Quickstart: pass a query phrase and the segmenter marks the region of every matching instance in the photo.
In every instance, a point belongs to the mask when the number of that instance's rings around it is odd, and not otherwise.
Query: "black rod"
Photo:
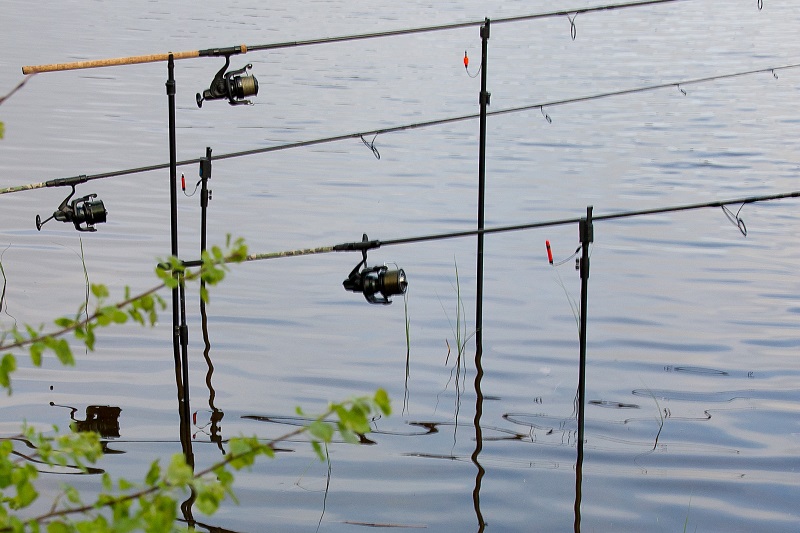
[[[168,79],[166,83],[166,89],[168,97],[168,110],[169,146],[170,162],[169,166],[170,174],[171,244],[171,256],[178,257],[177,204],[177,172],[175,106],[176,85],[174,75],[174,61],[171,54],[168,63]],[[180,346],[180,331],[179,326],[180,318],[178,286],[172,288],[173,342],[174,359],[179,403],[183,397],[183,383],[181,369]],[[177,271],[173,276],[178,277]]]
[[[166,54],[160,53],[126,57],[41,65],[22,66],[22,73],[28,75],[39,73],[137,64],[177,59],[188,59],[209,56],[227,55],[245,53],[249,51],[262,51],[313,45],[329,44],[368,39],[450,30],[481,25],[482,21],[468,21],[454,23],[359,34],[255,45],[240,45],[228,47],[185,51]],[[632,2],[620,3],[508,17],[496,19],[496,23],[510,23],[564,16],[571,17],[572,21],[579,14],[643,7],[654,5],[691,1],[689,0],[641,0]]]
[[[574,513],[574,533],[579,533],[581,525],[582,477],[582,472],[584,457],[584,429],[586,400],[585,393],[587,321],[588,286],[590,262],[589,255],[589,246],[593,239],[592,206],[588,206],[586,218],[581,219],[579,226],[579,232],[582,249],[580,264],[581,292],[580,297],[580,328],[579,335],[580,353],[577,401],[578,412],[576,478]]]
[[[800,64],[791,64],[774,67],[769,67],[701,78],[670,82],[585,96],[526,105],[486,112],[488,116],[496,116],[577,103],[662,89],[672,87],[677,87],[756,74],[771,73],[781,70],[800,68]],[[460,122],[479,118],[480,113],[439,119],[366,131],[345,134],[309,140],[220,154],[213,157],[213,160],[222,160],[312,146],[368,136],[392,133]],[[169,163],[156,164],[89,175],[65,178],[59,178],[42,182],[4,188],[0,188],[0,195],[57,186],[61,186],[88,181],[148,172],[169,168]],[[185,166],[200,163],[202,158],[177,161],[177,166]]]
[[[221,452],[225,454],[219,423],[225,414],[215,406],[215,390],[212,383],[214,368],[210,355],[211,344],[208,329],[208,319],[206,309],[206,302],[204,298],[206,284],[202,277],[200,283],[201,289],[200,303],[201,323],[201,329],[204,342],[204,348],[203,355],[207,365],[206,384],[209,391],[209,398],[208,402],[211,413],[209,431],[210,440],[216,443]],[[200,246],[201,258],[207,247],[207,224],[208,206],[211,199],[211,192],[208,188],[208,182],[211,178],[212,172],[212,149],[207,146],[205,159],[200,163],[201,191],[200,203],[201,207],[201,233]]]
[[[484,24],[480,29],[480,35],[482,42],[481,65],[481,88],[479,96],[480,113],[479,132],[479,171],[477,223],[478,227],[477,241],[476,278],[476,313],[475,334],[476,342],[475,363],[476,373],[474,383],[476,398],[475,416],[473,422],[476,443],[471,459],[477,470],[473,495],[473,505],[476,516],[478,528],[478,533],[482,533],[485,529],[486,525],[480,506],[480,492],[485,471],[479,460],[483,442],[481,421],[483,409],[483,397],[481,384],[484,373],[482,365],[482,334],[484,259],[485,194],[487,109],[491,95],[487,90],[487,71],[488,41],[490,34],[490,20],[486,18]]]
[[[183,389],[183,397],[181,401],[182,413],[182,418],[188,422],[182,425],[181,428],[184,433],[181,440],[184,441],[184,455],[186,456],[187,464],[194,467],[194,457],[192,447],[190,424],[188,423],[191,418],[189,391],[188,358],[188,329],[186,321],[185,290],[185,279],[183,273],[179,273],[179,280],[180,312],[180,322],[179,331],[181,351],[181,361]]]
[[[201,241],[200,245],[201,255],[207,249],[207,212],[208,204],[211,198],[211,191],[208,190],[208,181],[211,177],[212,160],[211,156],[212,152],[211,148],[207,146],[205,159],[201,161],[200,171],[201,183],[201,194],[200,198],[201,208]],[[201,280],[201,287],[205,287],[205,282]],[[201,298],[201,307],[205,304]]]
[[[451,30],[484,25],[485,21],[469,21],[385,31],[302,40],[281,42],[257,45],[246,45],[247,52],[281,49],[352,41],[442,31]],[[590,7],[578,8],[515,16],[493,19],[494,23],[511,23],[567,16],[574,16],[581,14],[618,10],[689,1],[690,0],[639,0],[641,1],[608,4]]]
[[[490,21],[487,17],[479,32],[482,40],[481,71],[481,89],[479,97],[480,111],[479,136],[479,163],[478,204],[477,223],[479,232],[477,236],[477,254],[476,277],[477,281],[476,302],[476,316],[475,333],[477,346],[482,347],[482,334],[484,258],[485,197],[486,167],[486,149],[487,109],[490,99],[490,94],[487,90],[487,69],[488,41],[490,34]],[[481,354],[482,350],[478,349],[476,355]],[[480,362],[476,356],[476,364]]]
[[[211,177],[211,171],[212,167],[211,156],[212,151],[210,147],[206,147],[206,158],[200,164],[201,190],[200,202],[201,208],[201,220],[200,253],[202,259],[203,255],[207,248],[207,211],[211,193],[208,189],[208,181]],[[210,393],[209,405],[212,407],[212,413],[217,413],[213,405],[214,390],[211,384],[211,376],[213,373],[213,365],[209,356],[210,346],[207,324],[206,304],[204,296],[206,284],[201,276],[200,287],[200,308],[202,324],[202,332],[205,345],[204,354],[208,369],[206,380]],[[212,431],[216,425],[212,424]]]
[[[475,236],[481,233],[485,235],[575,224],[580,222],[583,218],[568,218],[562,219],[486,228],[482,230],[475,229],[386,240],[378,240],[368,241],[366,248],[363,241],[345,243],[329,246],[285,251],[249,254],[245,257],[243,261],[252,261],[321,254],[336,252],[359,251],[387,246],[399,245]],[[800,198],[800,190],[791,192],[693,204],[650,209],[646,210],[613,213],[593,217],[593,221],[603,221],[708,208],[725,206],[735,204],[745,204],[794,198]],[[202,264],[202,260],[191,260],[182,262],[185,267],[196,267]],[[168,269],[168,265],[164,263],[163,268]]]
[[[178,280],[177,286],[172,289],[173,329],[173,351],[179,407],[181,441],[188,464],[193,465],[193,456],[191,448],[191,439],[189,423],[190,413],[188,384],[187,345],[187,332],[186,334],[183,276],[178,272],[173,272],[173,276]],[[166,85],[166,91],[168,96],[170,173],[171,243],[171,255],[178,258],[178,221],[177,198],[177,159],[176,136],[176,106],[175,102],[176,86],[174,74],[174,59],[171,53],[168,60],[168,79]]]

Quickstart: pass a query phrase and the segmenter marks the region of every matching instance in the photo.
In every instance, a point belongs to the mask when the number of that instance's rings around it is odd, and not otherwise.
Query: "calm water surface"
[[[330,474],[305,442],[286,442],[282,454],[237,477],[239,505],[227,504],[212,518],[193,513],[200,530],[334,532],[396,527],[446,531],[572,531],[577,431],[575,404],[578,369],[576,310],[581,285],[572,260],[555,269],[546,260],[544,241],[550,239],[557,260],[567,259],[579,244],[576,224],[486,237],[481,396],[476,395],[473,339],[458,358],[455,337],[472,335],[475,312],[475,239],[470,237],[371,250],[368,263],[397,262],[409,275],[410,347],[406,345],[404,305],[372,306],[340,285],[360,258],[357,254],[334,254],[255,262],[234,267],[208,305],[209,359],[205,358],[196,286],[187,295],[193,449],[198,469],[221,459],[232,435],[280,436],[300,424],[294,407],[320,412],[328,402],[387,388],[396,413],[375,423],[367,445],[331,445]],[[745,205],[746,238],[717,208],[596,223],[589,285],[586,431],[582,510],[583,531],[798,531],[800,488],[800,295],[797,200]],[[791,69],[491,117],[488,126],[486,225],[491,226],[581,217],[592,204],[596,215],[798,190],[800,71]],[[359,241],[363,233],[382,240],[475,228],[477,195],[477,120],[377,136],[378,159],[357,139],[214,162],[208,242],[221,245],[227,234],[244,237],[254,253]],[[477,26],[458,30],[253,53],[232,59],[232,69],[250,62],[261,87],[252,107],[209,102],[197,110],[194,94],[208,86],[222,59],[201,59],[176,63],[178,159],[202,158],[208,145],[218,154],[476,113],[480,79],[467,76],[461,60],[466,49],[476,74],[481,45]],[[626,89],[798,63],[800,7],[788,2],[710,0],[575,16],[575,41],[567,17],[492,26],[487,70],[492,110],[544,103]],[[296,1],[280,5],[244,0],[224,5],[190,2],[2,2],[0,93],[19,83],[23,65],[307,39],[545,12],[554,8],[550,2],[392,2]],[[155,259],[169,254],[169,172],[163,170],[93,181],[78,187],[79,196],[96,192],[108,208],[108,222],[89,235],[54,220],[37,233],[33,217],[52,213],[68,191],[50,188],[0,196],[0,248],[7,289],[0,324],[41,323],[76,310],[86,295],[82,251],[90,282],[107,284],[115,296],[153,286]],[[0,109],[6,132],[0,144],[0,188],[168,162],[166,64],[155,64],[37,75]],[[43,369],[20,368],[13,395],[0,402],[0,433],[13,436],[23,419],[44,431],[107,405],[121,410],[99,466],[115,475],[140,479],[152,461],[181,451],[169,312],[153,330],[128,325],[101,332],[95,353],[81,354],[74,369],[46,360]],[[199,255],[199,200],[179,195],[180,255],[189,260]],[[68,479],[89,492],[100,483],[96,475]],[[43,492],[54,495],[64,476],[45,475]],[[195,165],[180,168],[193,190]]]

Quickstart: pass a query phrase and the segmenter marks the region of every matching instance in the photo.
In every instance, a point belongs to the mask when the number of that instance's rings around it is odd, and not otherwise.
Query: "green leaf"
[[[360,440],[357,434],[351,430],[346,428],[340,428],[340,434],[345,442],[351,444],[359,444]]]
[[[75,487],[67,486],[65,489],[64,493],[69,502],[77,504],[81,502],[80,495],[78,491]]]
[[[4,124],[1,120],[0,122],[0,140],[4,138],[5,128]]]
[[[70,533],[71,529],[67,525],[62,522],[51,522],[47,527],[47,533]]]
[[[325,455],[321,445],[319,441],[312,441],[311,444],[314,451],[320,461],[325,461]]]
[[[230,461],[231,467],[237,470],[250,466],[254,463],[255,457],[261,446],[255,438],[234,438],[229,441],[230,454],[236,458]]]
[[[17,508],[24,508],[28,506],[36,500],[38,496],[38,494],[30,480],[26,479],[25,481],[17,485],[17,496],[13,505]]]
[[[330,442],[333,436],[334,432],[334,428],[329,424],[319,420],[317,420],[308,426],[308,430],[311,435],[321,441],[326,442]]]
[[[376,391],[374,398],[375,403],[379,407],[383,414],[390,415],[392,410],[391,407],[391,402],[388,394],[385,389],[381,388]]]
[[[75,321],[72,319],[66,317],[62,317],[57,319],[53,322],[58,326],[64,328],[70,327],[74,325]]]
[[[177,453],[173,455],[165,477],[170,484],[174,486],[185,486],[193,479],[193,473],[191,467],[186,462],[186,457],[181,453]]]
[[[111,318],[113,322],[119,324],[123,324],[127,322],[128,318],[127,314],[119,308],[115,308],[115,310],[111,314]]]
[[[88,350],[94,351],[95,341],[94,328],[95,326],[91,324],[86,324],[84,343]]]
[[[38,331],[31,326],[26,324],[25,327],[30,339],[33,339],[38,338],[39,334],[39,331]]]
[[[10,384],[10,374],[16,370],[16,359],[13,354],[7,352],[0,361],[0,385],[5,388],[9,388]]]
[[[151,465],[145,479],[145,483],[150,486],[155,485],[158,481],[160,477],[161,473],[161,469],[158,461],[154,461]]]
[[[69,344],[65,339],[57,339],[50,346],[54,351],[57,357],[62,364],[68,366],[73,366],[75,363]]]
[[[105,285],[99,284],[91,284],[91,290],[94,297],[99,299],[106,298],[110,295],[108,289]]]
[[[36,367],[40,367],[42,363],[42,354],[45,348],[44,343],[40,342],[35,342],[30,346],[29,350],[32,362]]]
[[[145,325],[144,317],[142,315],[138,309],[134,308],[133,308],[128,311],[128,312],[131,317],[133,320],[141,325]]]

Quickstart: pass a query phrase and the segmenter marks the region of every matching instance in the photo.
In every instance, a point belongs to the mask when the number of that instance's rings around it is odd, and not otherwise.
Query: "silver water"
[[[188,290],[193,449],[199,469],[224,458],[225,439],[240,434],[276,438],[302,423],[294,407],[317,413],[332,401],[387,388],[395,414],[375,422],[369,445],[330,445],[330,474],[304,441],[284,443],[278,457],[237,476],[238,505],[227,504],[214,517],[193,516],[204,525],[241,531],[358,531],[368,527],[426,528],[432,531],[571,531],[574,520],[579,280],[571,260],[556,269],[547,263],[544,240],[550,240],[557,260],[567,259],[579,244],[577,224],[486,237],[481,397],[475,391],[475,239],[465,238],[383,248],[369,252],[369,264],[396,263],[408,272],[409,347],[403,298],[375,307],[340,286],[361,255],[341,253],[235,265],[208,305],[209,365],[204,354],[196,286]],[[744,206],[745,238],[719,208],[596,223],[589,284],[586,433],[581,524],[584,531],[796,531],[800,459],[800,297],[797,199]],[[492,26],[487,70],[492,111],[673,82],[670,88],[492,117],[488,125],[486,224],[492,226],[581,217],[592,204],[596,215],[798,190],[800,72],[790,69],[679,87],[680,81],[798,63],[800,9],[788,3],[708,0]],[[245,238],[252,252],[271,252],[361,240],[363,233],[380,240],[472,229],[476,225],[478,121],[384,134],[373,140],[381,159],[356,139],[214,162],[208,242],[222,245],[227,234]],[[481,59],[478,26],[456,30],[254,53],[232,58],[232,69],[251,62],[261,90],[251,107],[209,101],[197,110],[194,95],[207,87],[223,59],[198,59],[176,62],[178,158],[200,158],[208,145],[218,154],[477,113],[479,79],[467,76],[462,61],[466,49],[473,76]],[[0,93],[21,82],[20,66],[238,45],[254,45],[546,12],[555,8],[548,2],[291,2],[278,7],[246,0],[226,5],[190,2],[3,2]],[[154,265],[170,252],[168,170],[98,180],[78,187],[79,195],[97,193],[108,209],[108,222],[89,235],[54,220],[36,232],[34,215],[49,216],[69,190],[49,188],[0,196],[0,243],[6,290],[0,325],[39,324],[75,312],[85,297],[85,279],[110,286],[114,298],[155,285]],[[168,162],[165,63],[38,75],[0,108],[6,136],[0,143],[0,188]],[[11,395],[0,402],[2,434],[14,435],[23,420],[43,430],[70,423],[92,405],[120,407],[119,428],[99,466],[117,476],[140,479],[152,461],[181,451],[169,311],[152,330],[128,325],[101,332],[95,353],[79,353],[76,368],[63,368],[50,358],[40,370],[21,365]],[[180,256],[188,260],[199,256],[199,196],[179,195]],[[100,483],[95,475],[66,479],[89,493]],[[65,477],[44,475],[45,498],[54,496]],[[182,167],[190,194],[197,180],[197,167]],[[456,338],[469,338],[460,357]],[[558,10],[592,6],[576,1]]]

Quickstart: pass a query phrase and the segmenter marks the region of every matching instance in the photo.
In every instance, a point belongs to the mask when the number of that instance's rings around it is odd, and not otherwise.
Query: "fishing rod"
[[[480,26],[484,24],[485,20],[470,21],[368,33],[346,35],[323,38],[252,45],[241,44],[233,47],[163,53],[63,63],[23,66],[22,70],[23,74],[30,74],[137,64],[167,61],[170,55],[176,60],[225,55],[244,54],[250,51],[262,51],[379,38],[441,31]],[[493,19],[493,24],[511,23],[563,16],[571,17],[572,28],[574,29],[574,17],[579,14],[635,8],[688,1],[690,0],[641,0],[639,1],[571,9]]]
[[[327,246],[266,253],[249,254],[244,258],[245,262],[340,252],[364,251],[383,247],[467,237],[529,230],[541,228],[578,224],[586,217],[574,217],[544,221],[491,227],[384,240],[369,240],[365,234],[361,241],[350,242]],[[730,205],[747,204],[785,199],[800,198],[800,190],[790,192],[723,200],[613,213],[592,216],[592,221],[596,222],[709,208],[725,208]],[[182,261],[185,267],[197,267],[203,264],[202,260]],[[733,217],[725,211],[727,216],[741,229],[744,224],[737,214]],[[169,269],[169,265],[163,262],[158,268]]]
[[[682,87],[755,74],[770,73],[777,77],[776,71],[799,68],[800,63],[757,69],[664,83],[591,95],[488,111],[486,116],[496,116],[590,101],[651,91],[672,87]],[[468,114],[366,131],[350,133],[309,140],[214,155],[211,159],[215,161],[330,143],[346,140],[412,130],[473,120],[480,118],[480,113]],[[96,174],[54,179],[43,182],[0,188],[0,195],[48,187],[55,187],[69,185],[78,181],[83,182],[165,169],[169,167],[169,162]],[[178,166],[197,165],[206,158],[194,158],[176,162]]]

